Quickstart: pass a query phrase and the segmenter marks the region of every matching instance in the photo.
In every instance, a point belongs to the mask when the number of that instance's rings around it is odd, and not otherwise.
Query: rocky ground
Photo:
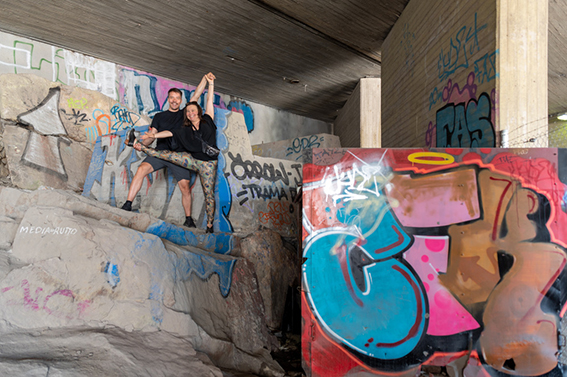
[[[293,377],[304,377],[305,375],[301,365],[301,338],[299,334],[286,333],[285,340],[279,350],[279,351],[272,353],[273,358],[281,365],[286,372],[286,376]]]
[[[305,377],[305,373],[302,368],[301,363],[301,338],[300,334],[292,333],[283,333],[279,338],[281,346],[280,346],[278,351],[272,352],[272,356],[282,367],[285,371],[285,377]],[[259,375],[242,373],[228,370],[223,370],[223,377],[259,377]]]

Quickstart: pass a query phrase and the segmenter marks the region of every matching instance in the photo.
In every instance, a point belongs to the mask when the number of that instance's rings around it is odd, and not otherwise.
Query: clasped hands
[[[145,141],[149,141],[151,142],[156,138],[155,135],[158,131],[154,128],[150,126],[149,131],[145,132],[145,134],[140,136],[140,139],[145,142]],[[137,142],[135,142],[133,146],[134,150],[141,151],[141,143]]]

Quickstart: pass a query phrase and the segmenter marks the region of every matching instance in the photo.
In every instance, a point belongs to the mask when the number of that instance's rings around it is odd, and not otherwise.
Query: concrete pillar
[[[333,125],[333,134],[340,137],[341,147],[352,148],[360,147],[360,81],[339,113]]]
[[[381,148],[381,78],[362,78],[359,83],[360,89],[360,146],[364,148]]]
[[[508,130],[508,141],[509,147],[548,147],[548,141],[548,0],[498,0],[497,15],[497,39],[499,78],[497,82],[497,91],[499,95],[500,109],[497,115],[500,130]]]
[[[334,134],[340,137],[341,145],[343,147],[355,148],[360,147],[377,148],[381,147],[381,78],[362,78],[353,92],[339,113],[334,123]]]
[[[475,1],[411,0],[388,35],[382,47],[382,147],[499,147],[503,129],[507,131],[509,147],[547,147],[547,96],[548,0],[479,0]]]

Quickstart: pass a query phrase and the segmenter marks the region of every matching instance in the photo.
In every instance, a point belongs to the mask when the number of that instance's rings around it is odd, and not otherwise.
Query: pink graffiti
[[[475,82],[476,77],[474,72],[470,72],[467,78],[466,84],[461,88],[458,83],[453,83],[452,79],[448,79],[446,86],[442,89],[442,101],[446,104],[455,104],[464,103],[468,104],[472,100],[478,100],[477,95],[477,85]],[[432,147],[436,146],[436,135],[437,125],[429,122],[425,135],[425,146]],[[495,88],[490,92],[491,114],[491,123],[496,125],[496,119],[499,113],[498,102],[498,96]]]
[[[20,303],[15,300],[10,300],[6,303],[10,305],[23,305],[23,307],[36,311],[43,311],[50,315],[60,318],[65,318],[70,320],[83,315],[85,311],[90,305],[90,300],[85,300],[77,302],[76,304],[78,315],[75,317],[72,313],[68,313],[52,309],[48,305],[49,301],[55,296],[60,296],[69,297],[75,303],[75,295],[70,289],[62,289],[56,290],[47,295],[41,301],[41,293],[45,290],[40,287],[36,288],[32,296],[29,281],[25,279],[21,281],[20,286],[23,292],[23,302]],[[15,288],[14,286],[1,288],[0,292],[3,293],[7,292]]]
[[[433,142],[436,138],[436,125],[435,125],[431,122],[430,121],[428,127],[426,131],[425,138],[426,146],[431,147],[433,146]]]
[[[433,237],[415,236],[415,241],[411,248],[404,254],[404,258],[410,263],[424,284],[430,307],[430,315],[427,333],[436,336],[444,336],[479,328],[479,324],[442,284],[438,278],[439,273],[447,272],[449,238],[445,236],[441,237]]]
[[[155,80],[155,87],[154,92],[156,96],[158,103],[163,104],[167,102],[168,91],[172,88],[177,88],[181,90],[194,91],[196,87],[176,81],[153,75],[153,74],[143,71],[125,67],[121,67],[121,69],[136,72],[137,75],[143,76],[150,77]],[[119,94],[121,99],[125,98],[126,93],[126,89],[122,81],[119,86]],[[221,99],[220,103],[215,104],[217,108],[225,109],[227,108],[225,103]]]
[[[458,103],[467,102],[472,99],[476,99],[477,86],[475,83],[475,76],[474,72],[470,72],[467,78],[467,83],[464,85],[462,91],[457,83],[453,84],[451,79],[448,80],[447,84],[443,90],[443,101],[447,103]]]

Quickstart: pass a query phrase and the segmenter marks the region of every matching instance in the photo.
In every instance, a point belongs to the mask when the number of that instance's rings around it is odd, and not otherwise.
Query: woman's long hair
[[[186,127],[191,127],[192,129],[192,124],[190,120],[187,117],[187,108],[191,105],[193,105],[197,107],[199,120],[202,120],[202,116],[203,112],[201,107],[197,102],[193,101],[188,103],[187,103],[183,110],[184,123],[182,124]]]

